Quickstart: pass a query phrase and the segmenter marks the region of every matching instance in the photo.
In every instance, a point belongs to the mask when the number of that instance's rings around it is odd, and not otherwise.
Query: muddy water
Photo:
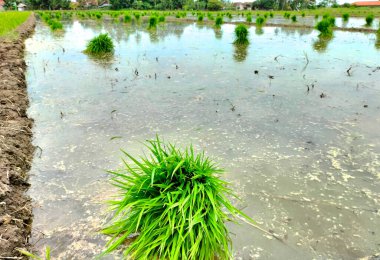
[[[53,248],[53,255],[61,259],[92,259],[103,249],[106,238],[97,233],[104,220],[104,201],[114,193],[104,170],[117,168],[120,164],[120,148],[125,149],[135,155],[142,154],[141,142],[158,134],[165,139],[183,146],[193,143],[197,149],[203,149],[227,170],[224,176],[243,199],[236,205],[259,222],[261,226],[283,238],[282,243],[245,224],[229,226],[234,243],[235,259],[354,259],[380,252],[380,136],[379,132],[380,118],[380,51],[375,46],[377,40],[374,34],[339,32],[328,42],[319,40],[315,31],[274,28],[250,29],[250,45],[246,48],[234,48],[233,25],[223,25],[221,31],[194,24],[166,24],[159,27],[156,32],[147,32],[144,25],[136,26],[107,23],[75,21],[64,25],[65,33],[53,35],[46,26],[39,24],[33,37],[27,41],[28,84],[31,103],[29,114],[34,120],[34,144],[38,146],[33,163],[30,194],[35,200],[33,242],[40,251],[48,244]],[[87,41],[101,32],[108,32],[115,41],[115,57],[111,60],[101,62],[91,59],[82,53]],[[108,259],[119,258],[115,254]]]

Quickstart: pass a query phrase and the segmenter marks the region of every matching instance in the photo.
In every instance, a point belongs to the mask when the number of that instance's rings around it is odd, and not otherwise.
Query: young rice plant
[[[150,17],[149,18],[149,22],[148,20],[149,26],[148,24],[148,29],[155,29],[157,26],[158,20],[156,16],[152,16]]]
[[[223,17],[219,16],[215,19],[215,26],[216,28],[220,28],[223,23]]]
[[[248,36],[249,32],[247,28],[248,27],[243,24],[240,24],[235,27],[235,34],[236,38],[234,42],[236,44],[247,44],[249,43]]]
[[[146,145],[150,152],[149,156],[136,159],[124,151],[124,155],[134,163],[123,160],[125,169],[118,171],[111,171],[113,185],[119,189],[119,196],[109,204],[115,215],[107,227],[103,229],[103,233],[112,236],[103,255],[118,249],[133,233],[139,233],[138,237],[124,250],[124,255],[133,259],[231,259],[230,247],[231,241],[225,222],[239,215],[251,223],[255,222],[231,204],[227,196],[234,196],[231,190],[227,187],[227,183],[218,177],[224,171],[219,168],[208,158],[203,153],[195,155],[192,145],[183,151],[170,144],[164,144],[158,137],[154,140],[150,140]]]
[[[112,39],[105,33],[106,34],[101,34],[88,42],[85,52],[89,54],[96,55],[103,55],[112,53],[114,50],[114,45]]]
[[[366,16],[365,20],[366,22],[366,26],[371,26],[374,20],[374,15],[372,14],[368,14],[370,15]]]

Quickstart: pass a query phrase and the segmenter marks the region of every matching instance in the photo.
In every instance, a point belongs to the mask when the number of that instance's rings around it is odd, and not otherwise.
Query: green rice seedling
[[[181,14],[179,13],[178,13],[174,16],[177,18],[181,18]]]
[[[317,13],[314,17],[316,20],[319,19],[319,15]]]
[[[366,23],[366,26],[371,26],[373,22],[374,18],[374,15],[372,14],[368,14],[370,15],[367,15],[365,19]]]
[[[140,18],[140,13],[134,13],[134,16],[137,22]]]
[[[195,154],[192,146],[182,151],[171,144],[165,144],[158,138],[148,141],[147,146],[150,154],[146,157],[136,158],[126,152],[122,152],[131,162],[124,161],[124,170],[108,172],[113,176],[112,184],[119,189],[119,193],[110,204],[114,215],[108,226],[103,229],[102,233],[112,236],[103,255],[107,254],[116,250],[125,243],[130,235],[138,233],[138,236],[123,250],[124,258],[137,259],[184,259],[195,260],[217,259],[224,260],[231,259],[231,244],[230,235],[224,222],[239,216],[254,225],[254,221],[232,205],[227,196],[234,196],[231,190],[227,187],[228,183],[218,177],[224,171],[219,168],[208,158],[203,153]]]
[[[236,38],[234,42],[236,44],[247,44],[249,43],[248,36],[249,32],[247,28],[248,27],[243,24],[240,24],[235,27],[235,36]]]
[[[316,28],[319,32],[320,30],[320,36],[323,36],[328,37],[332,36],[332,29],[333,25],[331,23],[328,18],[324,18],[326,19],[323,19],[319,22],[317,23]]]
[[[300,15],[304,18],[305,17],[305,13],[304,12]]]
[[[101,19],[102,18],[102,14],[100,13],[96,13],[95,16],[97,19]]]
[[[262,17],[257,17],[256,20],[256,24],[257,26],[261,26],[265,23],[265,19]]]
[[[216,28],[220,28],[223,23],[223,17],[219,16],[215,19],[215,26]]]
[[[26,256],[30,259],[39,260],[51,260],[51,250],[49,246],[48,245],[45,249],[45,256],[43,257],[38,256],[23,249],[17,249],[22,255]]]
[[[246,22],[251,23],[252,21],[252,16],[251,15],[247,15],[246,18]]]
[[[153,29],[157,27],[158,20],[156,16],[150,16],[148,22],[148,29]]]
[[[204,18],[205,17],[201,14],[199,14],[197,18],[198,22],[202,22]]]
[[[335,20],[336,22],[335,17],[331,17],[331,16],[327,18],[328,21],[333,28],[335,25]]]
[[[101,34],[96,37],[95,37],[88,42],[85,52],[86,53],[93,55],[100,56],[104,56],[110,54],[112,54],[114,50],[114,45],[112,40],[108,35],[106,32],[105,34]]]
[[[229,19],[232,19],[233,17],[231,13],[228,13],[227,16]]]
[[[125,14],[124,17],[124,22],[127,23],[131,22],[132,20],[132,16],[131,18],[130,14]]]
[[[327,13],[326,12],[323,16],[323,19],[325,19],[329,17],[331,15]]]
[[[274,15],[271,11],[269,14],[270,18],[273,18],[274,16]]]
[[[47,19],[47,24],[48,24],[52,31],[60,30],[64,28],[63,27],[62,23],[55,19],[49,19],[48,21]]]
[[[292,22],[297,22],[297,16],[295,15],[294,14],[291,18]]]
[[[160,17],[159,15],[158,22],[165,22],[165,16],[161,15]]]
[[[348,13],[344,13],[342,16],[344,22],[348,22],[349,18],[349,14]]]

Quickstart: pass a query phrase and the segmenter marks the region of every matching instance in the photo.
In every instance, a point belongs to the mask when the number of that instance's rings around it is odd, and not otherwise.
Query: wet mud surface
[[[19,36],[17,39],[0,39],[0,259],[8,257],[18,257],[21,255],[15,248],[26,248],[30,245],[28,241],[31,232],[32,216],[32,205],[30,197],[25,194],[29,187],[28,178],[28,171],[30,170],[34,149],[32,145],[32,127],[33,121],[27,117],[27,111],[29,104],[27,93],[25,76],[26,66],[24,59],[24,51],[25,47],[24,40],[33,32],[35,24],[34,15],[31,15],[26,22],[17,29]]]
[[[89,21],[64,22],[64,33],[53,33],[42,23],[37,24],[36,33],[27,41],[28,89],[31,104],[28,113],[35,121],[33,143],[39,147],[33,159],[30,195],[35,200],[32,242],[41,253],[47,245],[51,246],[53,257],[60,259],[92,259],[104,249],[107,238],[98,233],[107,216],[104,202],[114,194],[105,170],[119,168],[122,148],[137,157],[142,151],[142,141],[157,135],[182,147],[193,143],[196,151],[203,149],[226,170],[225,177],[243,200],[235,205],[254,218],[265,229],[275,233],[283,239],[283,243],[245,224],[228,224],[234,244],[235,259],[356,259],[378,253],[380,244],[380,137],[379,133],[380,115],[380,52],[375,34],[336,31],[333,38],[322,41],[315,30],[280,27],[249,28],[251,45],[241,48],[234,46],[234,25],[226,24],[219,30],[200,24],[168,23],[159,25],[156,31],[148,31],[146,24],[129,24]],[[100,63],[83,54],[87,41],[102,32],[108,32],[116,44],[114,58]],[[108,259],[118,259],[118,254]]]

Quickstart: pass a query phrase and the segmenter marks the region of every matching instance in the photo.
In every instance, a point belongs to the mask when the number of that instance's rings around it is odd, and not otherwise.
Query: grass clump
[[[262,17],[257,17],[256,20],[256,24],[257,26],[261,26],[265,23],[265,19]]]
[[[135,16],[136,21],[139,21],[140,17],[140,14],[138,13],[134,13],[134,18]]]
[[[127,23],[128,23],[132,21],[132,19],[131,15],[127,14],[125,14],[124,18],[124,22]]]
[[[342,16],[344,22],[347,22],[349,19],[349,14],[348,13],[344,13]]]
[[[155,29],[157,27],[158,21],[157,17],[155,16],[150,16],[148,22],[148,29]]]
[[[223,23],[223,17],[219,16],[215,19],[215,26],[216,28],[220,28]]]
[[[160,17],[159,15],[158,22],[165,22],[165,17],[166,16],[162,15]]]
[[[236,38],[234,42],[236,44],[247,44],[249,43],[248,36],[249,32],[247,28],[248,27],[243,24],[240,24],[235,27],[235,34]]]
[[[321,20],[321,21],[317,23],[316,28],[319,32],[320,30],[320,36],[324,36],[329,37],[327,36],[332,36],[333,32],[332,29],[334,25],[333,21],[330,18],[329,20],[330,16],[329,18],[325,18]],[[335,18],[334,21],[335,23]]]
[[[111,54],[114,50],[114,45],[112,40],[108,35],[106,32],[105,34],[101,34],[89,41],[86,48],[85,52],[89,54],[102,56],[104,55]]]
[[[199,14],[197,18],[198,23],[199,22],[202,22],[204,18],[205,17],[201,14]]]
[[[294,14],[291,18],[292,22],[297,22],[297,16],[295,15]]]
[[[246,22],[251,23],[252,21],[252,16],[251,15],[247,15],[246,18]]]
[[[124,155],[134,163],[129,163],[124,160],[124,170],[109,172],[113,175],[112,183],[119,189],[120,193],[116,200],[110,202],[111,208],[115,214],[109,225],[101,232],[112,236],[103,255],[115,250],[125,242],[131,234],[138,233],[138,237],[125,248],[123,253],[125,258],[138,259],[231,259],[230,247],[231,242],[229,234],[224,222],[229,220],[233,217],[239,215],[254,223],[252,219],[237,209],[229,201],[226,195],[232,195],[232,191],[227,187],[227,183],[218,177],[224,171],[219,168],[202,153],[197,155],[194,152],[192,146],[182,151],[171,144],[163,144],[158,137],[154,140],[148,141],[147,146],[151,155],[137,159],[124,151]]]
[[[366,23],[366,26],[371,26],[374,20],[374,15],[372,14],[368,14],[370,15],[367,15],[365,19]]]

